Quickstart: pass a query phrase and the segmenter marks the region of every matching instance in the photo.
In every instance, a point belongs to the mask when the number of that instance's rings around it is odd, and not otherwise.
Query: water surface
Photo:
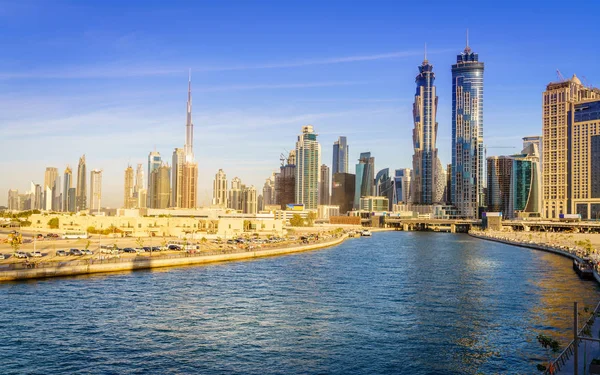
[[[575,299],[592,308],[600,298],[600,290],[594,282],[580,280],[573,271],[570,260],[553,254],[475,239],[465,235],[410,232],[375,233],[372,238],[353,239],[331,249],[263,259],[183,268],[0,284],[0,369],[2,374],[415,374],[532,374],[544,353],[534,338],[540,333],[550,334],[565,345],[571,336],[572,303]]]

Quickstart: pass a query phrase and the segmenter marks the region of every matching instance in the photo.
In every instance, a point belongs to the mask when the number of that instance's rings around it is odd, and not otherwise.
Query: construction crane
[[[556,71],[558,79],[559,79],[559,82],[564,82],[565,80],[565,79],[561,73],[559,69],[556,70]]]

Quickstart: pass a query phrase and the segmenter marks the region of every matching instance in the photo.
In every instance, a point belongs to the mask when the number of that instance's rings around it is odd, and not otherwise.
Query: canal
[[[375,233],[371,238],[352,239],[334,248],[286,256],[202,266],[0,284],[0,367],[2,374],[193,374],[533,374],[545,353],[535,339],[540,332],[558,339],[564,347],[571,338],[572,301],[594,308],[600,297],[600,290],[595,282],[580,280],[571,268],[571,261],[556,255],[482,240],[459,234],[412,232]]]

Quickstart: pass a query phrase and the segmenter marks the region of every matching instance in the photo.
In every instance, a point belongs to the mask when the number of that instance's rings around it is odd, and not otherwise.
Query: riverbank
[[[595,252],[591,253],[578,245],[574,246],[569,246],[573,241],[574,235],[562,236],[558,234],[543,235],[539,233],[530,233],[482,231],[470,231],[469,235],[476,238],[553,253],[576,260],[581,263],[585,263],[589,261],[592,265],[593,277],[596,282],[600,284],[600,263]],[[574,373],[575,364],[572,356],[575,343],[573,339],[549,365],[544,374],[549,375],[570,374]],[[589,336],[596,340],[600,339],[600,319],[596,321],[595,316],[600,316],[600,302],[592,312],[590,316],[578,331],[578,337]],[[596,350],[590,344],[581,349],[581,340],[579,340],[578,349],[584,351],[588,359],[600,357],[600,349]],[[589,234],[582,234],[576,242],[588,240],[592,244],[600,243],[600,236],[591,239]],[[587,364],[580,358],[577,366],[580,373],[584,373]]]
[[[185,256],[164,258],[141,257],[124,260],[119,259],[91,260],[84,264],[78,264],[74,262],[58,263],[54,266],[26,269],[6,270],[0,271],[0,282],[7,281],[13,281],[42,278],[71,276],[101,273],[106,273],[158,268],[197,265],[220,262],[233,261],[289,254],[322,249],[338,245],[348,238],[348,234],[341,234],[332,239],[305,245],[298,245],[290,247],[248,251],[243,250],[228,253],[204,255],[185,254]]]

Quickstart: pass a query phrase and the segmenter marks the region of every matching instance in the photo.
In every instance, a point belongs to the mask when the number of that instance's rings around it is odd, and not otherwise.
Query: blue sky
[[[238,175],[244,182],[262,188],[265,179],[279,167],[279,155],[292,149],[302,125],[314,124],[322,145],[324,163],[331,165],[332,142],[340,135],[347,135],[353,164],[360,152],[372,151],[377,169],[410,167],[412,159],[412,107],[417,69],[423,58],[423,45],[427,43],[429,60],[434,66],[439,99],[439,151],[443,164],[450,163],[451,137],[451,65],[465,46],[465,29],[470,29],[470,45],[485,63],[484,135],[489,155],[517,152],[523,136],[541,134],[541,94],[548,82],[556,80],[556,68],[567,78],[574,73],[600,87],[600,31],[596,26],[600,2],[533,1],[529,2],[288,1],[0,1],[2,59],[0,63],[0,205],[6,204],[8,188],[27,190],[31,180],[42,184],[46,166],[58,167],[61,174],[68,163],[73,167],[85,152],[89,168],[104,169],[103,205],[115,207],[123,203],[123,173],[128,164],[146,163],[147,156],[155,147],[169,162],[173,148],[184,146],[187,69],[192,68],[196,159],[199,163],[199,200],[206,203],[212,195],[212,180],[219,167],[224,169],[229,179]],[[494,145],[515,149],[493,149]]]

